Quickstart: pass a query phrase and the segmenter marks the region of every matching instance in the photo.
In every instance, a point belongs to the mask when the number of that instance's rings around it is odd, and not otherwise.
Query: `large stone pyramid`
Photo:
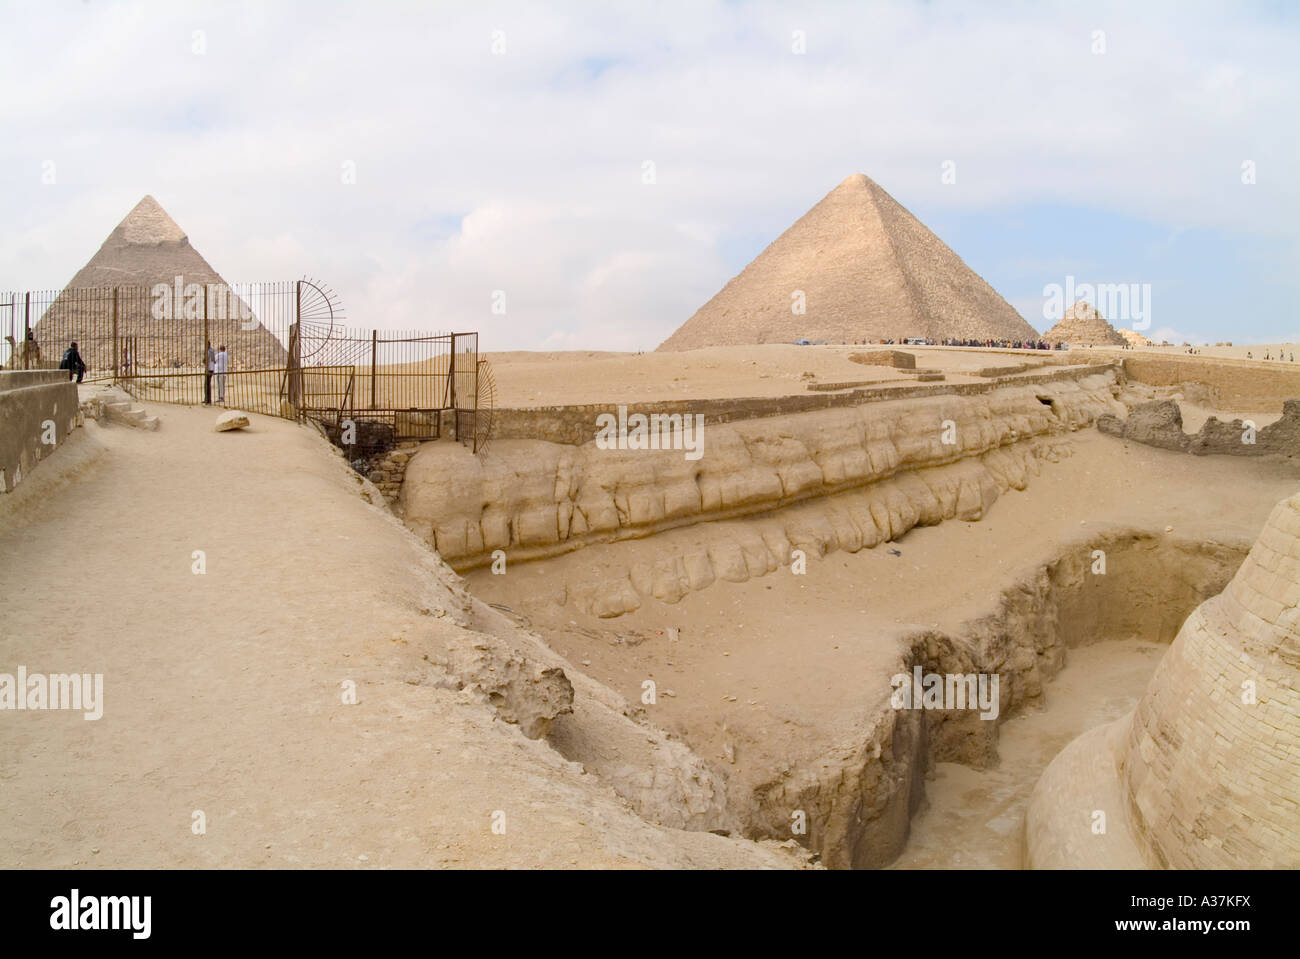
[[[1072,346],[1124,346],[1129,340],[1108,323],[1097,309],[1085,301],[1078,301],[1065,311],[1063,318],[1043,335],[1046,341],[1052,343],[1064,342]]]
[[[152,196],[146,195],[124,218],[32,327],[45,359],[58,358],[69,340],[77,340],[83,357],[93,370],[112,366],[111,289],[120,288],[117,323],[119,342],[136,337],[136,369],[177,363],[192,367],[203,362],[203,319],[185,319],[181,304],[174,306],[179,319],[155,319],[155,301],[149,293],[158,283],[175,289],[176,278],[181,277],[182,289],[189,284],[226,288],[226,282],[190,244],[187,236]],[[235,367],[247,369],[284,366],[288,354],[281,342],[258,321],[240,318],[232,294],[208,321],[208,334],[213,345],[226,344]]]
[[[1036,331],[995,291],[938,238],[871,179],[860,173],[847,178],[779,237],[659,347],[663,350],[683,350],[707,346],[792,342],[800,338],[842,342],[921,336],[937,341],[950,338],[984,340],[1037,340]],[[804,313],[796,312],[798,291],[802,291]]]

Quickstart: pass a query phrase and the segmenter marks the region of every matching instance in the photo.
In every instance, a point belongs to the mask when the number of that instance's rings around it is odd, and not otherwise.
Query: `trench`
[[[550,646],[633,703],[646,675],[676,692],[670,703],[699,702],[695,717],[639,708],[638,721],[667,731],[727,779],[725,805],[733,833],[757,840],[798,841],[830,868],[1020,866],[1024,806],[1043,768],[1073,737],[1123,713],[1140,695],[1159,658],[1193,608],[1222,591],[1246,555],[1248,543],[1225,544],[1124,527],[1072,541],[1042,561],[993,580],[1002,588],[969,609],[980,611],[947,629],[904,627],[857,662],[867,696],[850,710],[853,685],[841,682],[827,692],[851,633],[816,634],[785,610],[803,585],[781,574],[712,586],[673,605],[605,621],[597,629],[561,622],[533,624]],[[893,710],[890,676],[919,667],[925,672],[999,675],[999,716],[983,721],[974,710]],[[885,547],[840,557],[846,576],[868,577],[876,588],[899,562]],[[767,712],[771,688],[720,698],[718,692],[746,689],[724,672],[747,655],[750,679],[781,673],[771,684],[790,697]],[[812,600],[848,615],[871,603],[844,591]],[[769,652],[798,647],[805,653],[796,669],[748,644],[760,630]],[[560,722],[550,744],[571,761],[584,761]],[[634,803],[647,818],[662,820],[663,802],[641,789]],[[897,542],[906,555],[924,563],[924,545],[912,533]],[[630,777],[663,781],[653,761]],[[807,821],[806,831],[792,836],[791,817],[797,812]],[[675,622],[683,625],[680,637],[654,636]],[[468,578],[475,591],[488,587],[487,575]],[[1096,572],[1098,550],[1105,554],[1104,572]],[[951,598],[945,593],[927,602],[936,606]],[[696,648],[687,646],[687,633],[700,637]],[[744,615],[766,598],[765,610]]]
[[[999,727],[997,764],[981,769],[954,762],[936,762],[926,783],[925,798],[911,821],[909,834],[902,852],[889,868],[1017,869],[1026,865],[1022,837],[1028,800],[1038,780],[1054,758],[1078,736],[1125,715],[1142,696],[1165,646],[1142,639],[1109,639],[1070,651],[1068,666],[1049,681],[1038,704],[1027,705]]]
[[[1055,755],[1078,735],[1124,714],[1140,697],[1159,660],[1192,609],[1223,590],[1245,557],[1249,546],[1191,541],[1130,529],[1073,545],[1003,590],[993,612],[970,621],[952,635],[930,630],[916,631],[902,664],[904,673],[918,666],[926,673],[996,673],[1000,679],[1000,710],[996,720],[980,719],[977,709],[898,711],[885,704],[874,734],[853,763],[831,764],[820,785],[827,787],[833,804],[856,810],[855,817],[836,816],[831,807],[820,810],[824,821],[842,825],[824,831],[812,844],[828,866],[843,868],[1021,868],[1024,809],[1038,777]],[[774,811],[755,795],[746,832],[756,838],[777,838]],[[837,779],[866,788],[860,796],[833,787]],[[1094,573],[1097,551],[1105,554],[1105,574]],[[817,798],[813,789],[800,798]]]

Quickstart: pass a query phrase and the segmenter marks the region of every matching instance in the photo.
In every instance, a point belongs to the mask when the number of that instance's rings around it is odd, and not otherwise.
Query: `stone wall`
[[[1209,405],[1228,412],[1279,410],[1285,399],[1300,396],[1300,364],[1287,364],[1197,356],[1163,356],[1139,354],[1122,358],[1123,370],[1129,378],[1155,387],[1196,385],[1205,388]]]
[[[847,392],[829,394],[817,392],[774,397],[681,400],[629,404],[629,411],[650,414],[702,414],[709,425],[823,410],[848,408],[881,401],[945,395],[970,396],[986,394],[1004,384],[977,383],[926,385],[908,383],[902,386],[860,388]],[[577,446],[590,442],[596,434],[596,419],[601,414],[613,411],[618,404],[600,404],[521,408],[498,408],[493,413],[493,439],[536,439],[553,443]],[[1070,368],[1017,378],[1017,384],[1029,385],[1082,379],[1103,372],[1118,370],[1118,363],[1102,362],[1088,367]]]
[[[382,493],[387,504],[392,507],[396,502],[404,481],[407,465],[411,457],[421,444],[418,440],[400,441],[393,449],[372,457],[368,461],[367,477]]]
[[[28,475],[40,460],[51,453],[79,424],[77,385],[69,379],[66,371],[57,370],[49,371],[32,370],[28,371],[0,371],[0,492],[10,492]]]
[[[960,516],[988,505],[998,486],[1022,484],[1027,452],[1016,445],[1027,438],[1089,425],[1101,414],[1124,410],[1113,394],[1117,388],[1115,372],[1108,369],[1083,378],[1049,378],[1035,385],[1007,384],[958,392],[951,390],[840,408],[706,425],[701,457],[691,460],[680,450],[599,449],[593,441],[580,446],[540,440],[496,440],[478,457],[456,444],[426,444],[410,461],[398,502],[408,525],[429,541],[453,567],[463,570],[487,563],[495,549],[509,550],[512,559],[541,558],[599,542],[644,536],[695,523],[745,516],[864,487],[908,472],[967,462],[974,472],[944,477],[924,498],[921,512]],[[896,512],[904,523],[907,510],[884,503],[880,518],[869,505],[858,538],[892,534]],[[1009,456],[991,460],[988,455],[1001,450]]]
[[[849,357],[850,361],[865,365],[874,365],[905,369],[916,369],[915,355],[908,352],[886,349],[852,353]]]

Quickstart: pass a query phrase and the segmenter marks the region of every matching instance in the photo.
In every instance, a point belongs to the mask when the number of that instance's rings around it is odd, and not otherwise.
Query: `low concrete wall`
[[[1009,384],[992,381],[986,383],[943,384],[939,385],[916,384],[860,388],[848,392],[796,394],[776,397],[704,399],[627,403],[628,411],[647,414],[702,414],[709,425],[829,409],[853,407],[873,402],[943,395],[982,395]],[[589,442],[596,436],[598,415],[615,411],[619,403],[523,408],[497,408],[493,414],[493,439],[534,439],[575,446]],[[1117,363],[1102,362],[1086,367],[1073,368],[1017,377],[1010,385],[1028,385],[1071,379],[1076,380],[1117,368]]]
[[[68,371],[56,369],[35,369],[31,370],[0,370],[0,390],[9,390],[23,387],[55,383],[71,382],[71,377]]]
[[[38,462],[54,450],[79,425],[78,390],[65,371],[28,371],[0,371],[0,492],[10,492],[28,475]]]

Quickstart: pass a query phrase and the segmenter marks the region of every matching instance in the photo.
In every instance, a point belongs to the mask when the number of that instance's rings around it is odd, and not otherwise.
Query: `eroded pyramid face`
[[[178,243],[187,239],[184,233],[152,196],[146,195],[119,225],[115,233],[120,233],[126,243],[136,245],[154,245],[166,242],[174,242]]]

